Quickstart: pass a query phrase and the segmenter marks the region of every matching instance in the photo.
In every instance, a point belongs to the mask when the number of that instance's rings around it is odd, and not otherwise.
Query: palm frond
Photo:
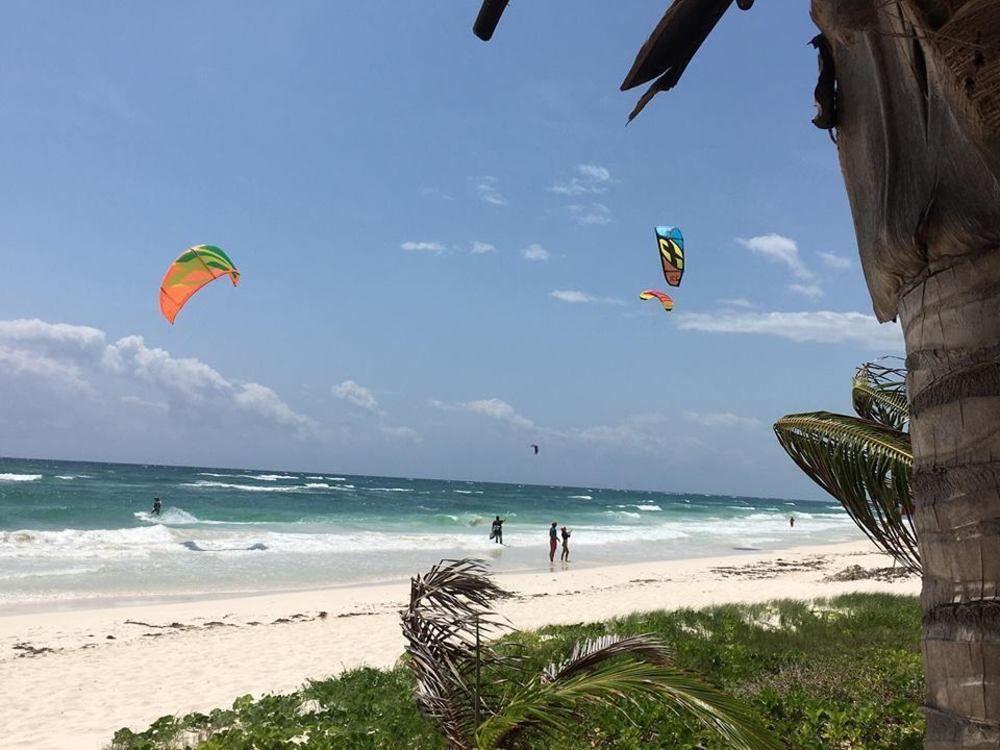
[[[633,660],[607,659],[580,671],[569,670],[566,677],[553,681],[542,679],[533,680],[510,698],[501,711],[491,716],[481,724],[476,735],[476,749],[488,750],[505,747],[529,730],[551,736],[571,732],[586,717],[582,710],[588,704],[622,708],[642,696],[666,702],[679,713],[691,715],[716,732],[732,747],[744,750],[768,750],[781,746],[740,701],[717,691],[678,669],[666,665]]]
[[[560,662],[548,665],[543,671],[542,678],[549,683],[572,677],[614,657],[625,655],[641,659],[648,663],[664,665],[670,664],[673,656],[672,650],[649,633],[626,637],[607,635],[576,643],[569,657]]]
[[[505,627],[492,611],[492,603],[511,595],[493,582],[484,564],[478,560],[444,560],[433,566],[426,575],[412,577],[410,603],[400,616],[408,663],[416,681],[416,698],[420,710],[438,723],[452,748],[468,748],[468,738],[474,734],[477,696],[472,676],[476,664],[495,663],[501,659],[492,649],[480,643],[485,637],[496,633]]]
[[[919,573],[921,566],[912,519],[912,503],[910,490],[913,456],[909,437],[906,433],[873,421],[825,412],[814,412],[784,416],[773,425],[779,442],[789,455],[806,474],[841,503],[855,522],[878,547],[892,556],[906,568]]]
[[[878,361],[865,363],[857,368],[852,383],[852,400],[855,411],[862,418],[902,431],[907,430],[909,419],[909,411],[905,386],[906,370],[901,367],[895,367],[882,363],[888,360],[899,360],[894,357],[886,357]]]

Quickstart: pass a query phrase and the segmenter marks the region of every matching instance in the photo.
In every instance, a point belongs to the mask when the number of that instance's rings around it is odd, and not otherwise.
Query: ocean
[[[100,604],[100,600],[141,600],[274,591],[403,579],[446,557],[480,557],[501,571],[549,569],[547,527],[554,520],[572,529],[570,565],[579,566],[682,558],[855,540],[863,537],[836,502],[569,487],[359,476],[330,472],[300,472],[91,463],[0,458],[0,609]],[[503,547],[489,540],[490,522],[496,513],[505,518]],[[163,499],[162,516],[149,514],[154,495]]]

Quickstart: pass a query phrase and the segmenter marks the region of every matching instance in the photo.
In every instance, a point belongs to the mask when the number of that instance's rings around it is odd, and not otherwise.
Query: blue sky
[[[477,3],[434,0],[417,4],[296,2],[129,4],[8,3],[0,36],[0,252],[5,270],[0,301],[0,454],[265,467],[694,491],[819,497],[778,447],[768,425],[784,413],[813,409],[849,410],[849,379],[856,363],[900,348],[897,326],[876,326],[857,258],[852,223],[832,142],[810,124],[816,65],[807,11],[773,4],[728,13],[674,91],[660,96],[627,128],[624,119],[642,90],[622,94],[617,87],[665,5],[651,0],[586,8],[566,0],[512,5],[489,45],[471,35]],[[159,315],[155,296],[166,264],[188,245],[221,244],[244,273],[238,290],[220,282],[199,293],[171,328]],[[688,269],[671,315],[635,297],[646,287],[662,287],[652,227],[662,223],[681,225],[687,239]]]

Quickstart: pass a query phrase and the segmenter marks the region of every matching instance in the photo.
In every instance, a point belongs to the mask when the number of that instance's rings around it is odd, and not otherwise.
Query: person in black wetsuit
[[[160,516],[162,506],[160,498],[155,497],[153,503],[151,515],[156,516]]]
[[[503,544],[502,539],[502,526],[506,519],[501,519],[498,514],[492,524],[491,533],[491,537],[495,540],[497,544]]]

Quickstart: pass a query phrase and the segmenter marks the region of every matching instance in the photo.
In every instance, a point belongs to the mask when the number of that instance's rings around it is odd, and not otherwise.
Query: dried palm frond
[[[886,360],[899,360],[887,357],[879,361],[865,363],[857,368],[852,383],[852,400],[855,411],[861,417],[904,432],[908,427],[909,413],[905,384],[906,370],[901,367],[894,367],[882,363]]]
[[[572,732],[586,716],[584,709],[589,705],[603,705],[621,709],[639,697],[648,697],[664,701],[674,710],[693,716],[721,735],[731,747],[752,750],[777,748],[781,745],[754,717],[740,701],[719,692],[669,664],[669,648],[651,636],[634,636],[625,638],[610,637],[577,645],[571,659],[550,666],[539,676],[525,685],[478,728],[475,747],[479,750],[491,750],[510,747],[530,731],[552,736]]]
[[[852,518],[878,547],[892,556],[906,568],[919,572],[920,561],[912,519],[912,503],[910,490],[913,456],[909,436],[903,432],[873,421],[825,412],[815,412],[785,416],[774,424],[774,430],[781,445],[801,469],[842,504]]]

